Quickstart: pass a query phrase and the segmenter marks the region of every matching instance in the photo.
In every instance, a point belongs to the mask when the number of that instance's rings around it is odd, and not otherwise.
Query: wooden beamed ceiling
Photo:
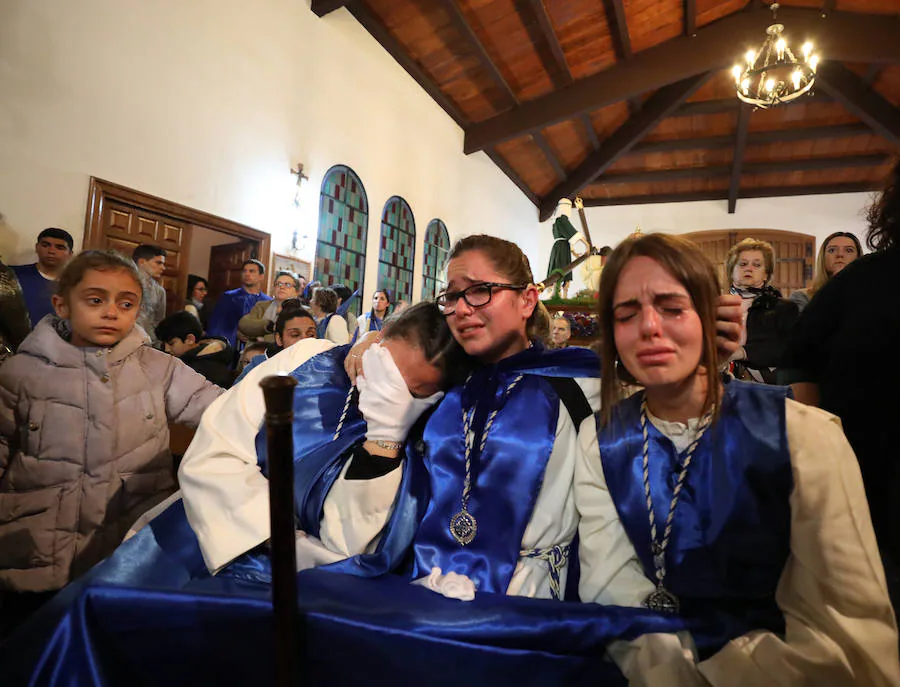
[[[783,0],[778,16],[790,41],[812,40],[822,56],[815,93],[789,105],[757,112],[737,101],[728,67],[750,47],[757,48],[771,19],[767,1],[755,0],[311,0],[312,11],[322,18],[343,7],[380,43],[465,132],[464,152],[484,152],[538,207],[541,220],[550,217],[560,199],[581,194],[586,206],[693,200],[724,200],[733,213],[740,198],[866,191],[878,187],[900,145],[900,6],[897,0]]]

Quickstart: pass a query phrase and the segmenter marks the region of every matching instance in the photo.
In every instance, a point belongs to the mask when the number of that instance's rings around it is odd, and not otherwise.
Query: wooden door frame
[[[221,217],[92,176],[90,180],[89,195],[86,211],[84,236],[82,244],[84,249],[93,248],[102,248],[104,236],[102,221],[103,214],[106,204],[110,201],[116,201],[163,215],[190,225],[196,225],[242,239],[248,239],[259,243],[258,259],[265,265],[269,265],[271,238],[269,234]],[[185,260],[185,269],[179,276],[178,289],[183,300],[187,286],[188,266]]]

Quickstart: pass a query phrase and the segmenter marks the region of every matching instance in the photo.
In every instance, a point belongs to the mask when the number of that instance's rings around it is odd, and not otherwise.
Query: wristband
[[[402,446],[402,442],[394,442],[382,440],[374,440],[375,445],[382,449],[394,451],[399,451]]]

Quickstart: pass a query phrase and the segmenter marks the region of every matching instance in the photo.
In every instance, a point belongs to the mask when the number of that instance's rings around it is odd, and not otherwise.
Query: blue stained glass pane
[[[381,237],[379,255],[378,288],[386,288],[391,291],[395,299],[404,299],[412,302],[412,287],[414,263],[415,225],[412,212],[408,204],[404,199],[395,196],[389,199],[382,212]]]

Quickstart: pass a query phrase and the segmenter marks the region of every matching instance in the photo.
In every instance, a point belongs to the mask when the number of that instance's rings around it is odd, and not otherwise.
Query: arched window
[[[358,316],[364,285],[365,259],[368,218],[368,205],[365,190],[359,178],[350,168],[343,165],[336,165],[327,172],[322,183],[320,198],[319,224],[317,238],[314,278],[326,285],[342,283],[352,290],[360,290],[361,298],[355,299],[350,311]]]
[[[384,207],[381,225],[381,239],[379,255],[378,288],[386,288],[390,290],[395,300],[405,299],[409,303],[412,299],[412,287],[414,262],[415,224],[412,212],[407,202],[397,195],[388,200]]]
[[[431,300],[446,287],[445,274],[443,270],[450,247],[449,235],[445,223],[439,219],[433,219],[428,225],[425,236],[424,245],[423,268],[423,281],[422,296],[423,300]]]

